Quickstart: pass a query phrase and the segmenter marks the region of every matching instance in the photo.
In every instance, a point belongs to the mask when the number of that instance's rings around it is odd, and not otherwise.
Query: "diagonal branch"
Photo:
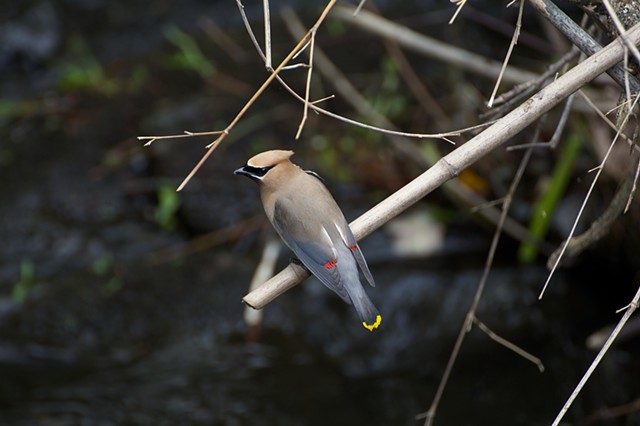
[[[516,23],[514,32],[506,55],[498,77],[495,84],[494,89],[487,104],[490,109],[493,105],[494,101],[496,95],[506,68],[514,48],[517,43],[521,30],[522,24],[522,20],[524,8],[524,1],[521,1],[520,4]]]

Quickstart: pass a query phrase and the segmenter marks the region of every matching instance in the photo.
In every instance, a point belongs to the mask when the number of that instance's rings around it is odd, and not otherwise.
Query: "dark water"
[[[124,4],[99,1],[16,2],[4,10],[0,166],[0,423],[10,425],[109,425],[120,424],[295,425],[416,425],[415,416],[428,408],[480,278],[491,234],[436,194],[411,211],[426,216],[441,202],[449,217],[443,241],[432,256],[405,257],[394,254],[389,229],[382,229],[361,244],[379,285],[368,291],[385,318],[380,330],[370,334],[359,325],[352,310],[312,279],[267,306],[260,334],[251,336],[242,320],[242,300],[268,234],[253,185],[231,174],[253,151],[270,147],[294,147],[305,166],[322,170],[351,219],[387,195],[391,181],[403,183],[409,173],[383,169],[368,175],[358,165],[375,157],[345,138],[335,140],[340,153],[333,159],[323,147],[329,142],[309,136],[322,130],[334,135],[345,130],[328,121],[310,123],[308,140],[291,144],[301,111],[276,87],[219,151],[179,197],[180,207],[162,220],[158,211],[170,208],[161,188],[174,189],[203,153],[203,141],[177,140],[142,148],[135,135],[207,130],[229,120],[264,76],[256,58],[248,54],[234,62],[196,25],[203,16],[217,20],[250,53],[232,2],[128,2]],[[517,266],[514,242],[505,240],[479,308],[479,318],[493,330],[543,360],[545,372],[493,342],[476,328],[468,335],[436,419],[436,424],[549,424],[595,355],[583,346],[588,334],[619,319],[613,312],[630,301],[629,271],[607,259],[583,263],[558,274],[544,300],[536,300],[547,273],[542,266]],[[638,344],[632,340],[614,347],[570,411],[568,421],[583,425],[600,407],[624,404],[638,398]],[[166,25],[190,26],[205,53],[214,60],[215,78],[202,77],[197,70],[175,67],[176,47],[167,41]],[[637,412],[600,424],[640,424]],[[201,247],[194,247],[193,238],[218,230]],[[277,29],[280,46],[285,51],[285,30]],[[282,252],[278,267],[285,266],[289,254]]]

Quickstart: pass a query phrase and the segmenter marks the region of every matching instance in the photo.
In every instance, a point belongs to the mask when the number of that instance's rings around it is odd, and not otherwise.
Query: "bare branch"
[[[452,3],[457,4],[458,7],[457,8],[452,17],[448,23],[451,24],[454,22],[459,13],[466,3],[467,0],[451,0]]]
[[[272,71],[272,63],[271,40],[271,28],[270,11],[269,0],[263,0],[264,24],[265,40],[265,66],[268,70]]]
[[[581,96],[598,116],[609,126],[612,130],[617,131],[616,125],[603,113],[598,108],[588,96],[581,90],[577,92]],[[640,150],[640,146],[634,143],[633,140],[623,133],[619,135],[629,144],[632,149]]]
[[[303,112],[303,116],[299,125],[295,138],[296,140],[299,139],[301,133],[308,116],[309,103],[310,87],[312,75],[313,67],[313,61],[315,46],[315,38],[316,32],[314,31],[311,35],[309,47],[309,57],[307,77],[306,81],[305,90],[305,96]]]
[[[487,326],[475,317],[474,320],[474,324],[484,332],[493,340],[524,358],[529,361],[536,365],[540,373],[544,373],[545,368],[541,360],[518,346],[498,335],[494,332]]]
[[[157,140],[166,139],[189,138],[198,136],[215,135],[219,135],[225,131],[218,131],[196,132],[184,131],[183,134],[172,135],[154,136],[138,136],[137,139],[140,140],[147,140],[144,146],[149,146]]]
[[[366,1],[367,0],[360,0],[359,4],[358,5],[355,9],[353,13],[353,16],[357,15],[364,5]]]
[[[517,43],[520,33],[522,25],[522,19],[524,7],[524,0],[521,0],[516,23],[513,35],[510,43],[508,49],[507,53],[504,60],[493,91],[487,104],[488,107],[491,108],[493,104],[494,100],[510,58],[514,47]]]
[[[633,179],[633,184],[623,213],[626,214],[628,210],[629,209],[634,197],[634,195],[637,189],[637,184],[640,173],[640,157],[637,162]]]
[[[241,0],[236,0],[236,3],[239,9],[240,14],[248,34],[255,48],[263,60],[264,63],[267,64],[267,58],[258,41],[257,40],[249,22],[244,9],[244,5],[242,4]]]

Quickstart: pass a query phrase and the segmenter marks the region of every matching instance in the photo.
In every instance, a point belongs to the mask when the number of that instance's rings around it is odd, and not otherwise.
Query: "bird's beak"
[[[252,176],[245,168],[245,166],[242,167],[237,169],[233,172],[233,173],[237,175],[242,175],[250,177]]]

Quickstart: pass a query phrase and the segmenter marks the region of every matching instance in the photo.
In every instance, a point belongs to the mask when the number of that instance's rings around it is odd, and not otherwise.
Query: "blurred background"
[[[223,130],[268,75],[249,38],[234,1],[168,0],[24,0],[1,3],[0,23],[0,423],[8,425],[245,425],[411,425],[429,407],[480,279],[494,228],[448,190],[438,190],[360,243],[378,286],[367,290],[384,317],[378,332],[364,331],[351,308],[312,278],[266,307],[261,325],[246,326],[242,301],[266,245],[276,237],[263,214],[255,184],[231,173],[255,153],[273,148],[296,150],[295,162],[321,175],[351,221],[425,170],[430,160],[454,149],[443,140],[400,140],[311,113],[299,141],[294,141],[303,106],[274,82],[181,193],[174,191],[204,153],[213,137],[161,140],[146,148],[135,136]],[[613,134],[578,102],[564,139],[577,141],[561,196],[549,218],[545,242],[525,256],[518,238],[503,235],[477,316],[495,332],[541,359],[544,372],[474,328],[466,339],[434,422],[441,425],[549,424],[597,353],[585,343],[589,336],[616,323],[640,283],[638,202],[615,224],[610,234],[556,274],[543,300],[536,299],[547,276],[546,257],[567,236],[592,178],[587,172],[598,164]],[[331,16],[319,30],[316,43],[373,109],[404,131],[431,133],[478,125],[495,81],[403,49]],[[449,2],[375,2],[381,15],[416,31],[501,62],[510,40],[518,9],[501,2],[475,2],[465,8],[454,25],[446,25],[455,10]],[[619,338],[566,417],[568,424],[640,424],[640,341],[633,334]],[[504,197],[524,151],[498,150],[461,175],[458,184],[488,201]],[[549,185],[566,142],[557,150],[536,150],[515,196],[511,217],[526,229],[537,200]],[[539,74],[565,49],[532,11],[525,9],[523,36],[510,63]],[[324,3],[272,1],[274,63],[278,63],[296,43],[279,11],[288,6],[308,28],[317,19]],[[628,166],[628,148],[624,146],[603,175],[578,230],[584,230],[606,207]],[[334,88],[336,80],[316,71],[312,83],[312,99],[337,94],[321,106],[362,122],[372,121]],[[261,2],[245,2],[246,13],[262,41]],[[607,85],[596,87],[601,105],[615,106],[619,89]],[[296,90],[304,91],[306,68],[283,74]],[[548,141],[560,112],[552,112],[540,137]],[[282,247],[274,272],[287,265],[291,255]],[[513,144],[530,142],[533,129],[517,137]]]

